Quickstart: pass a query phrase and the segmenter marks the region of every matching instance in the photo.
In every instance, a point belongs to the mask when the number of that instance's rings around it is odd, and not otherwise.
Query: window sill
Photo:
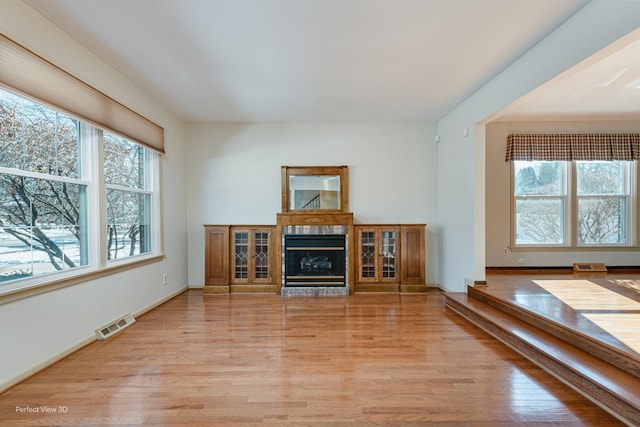
[[[640,251],[640,246],[565,246],[512,246],[508,249],[512,252],[590,252],[613,251],[627,251],[629,252]]]
[[[114,265],[84,273],[80,273],[76,275],[62,279],[48,281],[35,285],[12,289],[5,291],[0,290],[0,305],[59,289],[78,284],[142,266],[158,262],[164,259],[164,255],[156,255],[130,262]]]

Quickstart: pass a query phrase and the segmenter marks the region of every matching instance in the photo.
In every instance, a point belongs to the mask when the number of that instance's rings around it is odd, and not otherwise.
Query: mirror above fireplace
[[[282,213],[342,213],[348,211],[348,183],[347,166],[282,166]]]

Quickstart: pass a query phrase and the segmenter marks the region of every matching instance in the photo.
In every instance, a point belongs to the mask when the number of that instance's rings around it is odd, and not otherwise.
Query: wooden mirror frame
[[[307,214],[311,213],[320,214],[329,214],[344,213],[349,211],[348,206],[348,166],[281,166],[282,206],[282,213],[294,213]],[[316,210],[304,209],[290,209],[290,190],[289,185],[291,176],[302,176],[318,176],[327,175],[340,177],[340,209],[320,209]]]

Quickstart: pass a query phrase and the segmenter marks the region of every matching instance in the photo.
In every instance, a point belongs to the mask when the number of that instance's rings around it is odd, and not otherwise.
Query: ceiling
[[[613,51],[600,60],[590,61],[586,64],[580,64],[556,77],[524,97],[506,113],[501,116],[499,120],[597,120],[612,119],[640,120],[640,30],[634,32],[635,40],[622,47],[614,49],[604,49]]]
[[[585,5],[587,0],[182,0],[24,0],[30,6],[142,88],[172,112],[186,121],[437,121]],[[591,113],[588,100],[597,101],[598,109],[638,110],[637,96],[640,90],[639,65],[627,66],[628,58],[640,58],[640,53],[625,53],[616,58],[613,70],[607,65],[593,72],[607,74],[586,80],[601,84],[587,88],[574,77],[572,85],[533,96],[510,113],[516,118],[548,111]],[[625,104],[601,103],[609,87]]]

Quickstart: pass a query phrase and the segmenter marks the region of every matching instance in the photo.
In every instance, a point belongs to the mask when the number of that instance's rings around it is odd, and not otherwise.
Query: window
[[[635,161],[528,161],[514,160],[513,164],[514,246],[550,246],[573,247],[612,246],[627,246],[634,244],[632,220],[634,216],[634,181]]]
[[[577,233],[579,245],[600,245],[604,244],[625,245],[630,241],[627,234],[630,202],[631,197],[629,181],[630,171],[630,162],[614,161],[577,161],[576,165],[577,185]]]
[[[157,208],[155,166],[158,157],[151,150],[34,101],[29,100],[0,88],[0,287],[21,280],[42,280],[41,276],[64,272],[71,273],[81,267],[97,269],[107,266],[107,260],[117,260],[157,252],[157,239],[151,229]],[[103,249],[91,249],[100,246],[99,242],[106,242]],[[104,193],[106,199],[99,202],[99,195]]]
[[[151,199],[153,194],[150,190],[149,175],[150,166],[149,158],[151,154],[148,149],[108,132],[103,132],[104,148],[104,172],[106,192],[107,227],[107,256],[109,260],[114,260],[151,252],[152,248],[151,241]]]
[[[562,245],[566,244],[565,219],[568,202],[566,162],[553,161],[514,161],[515,228],[516,234],[515,245]]]

